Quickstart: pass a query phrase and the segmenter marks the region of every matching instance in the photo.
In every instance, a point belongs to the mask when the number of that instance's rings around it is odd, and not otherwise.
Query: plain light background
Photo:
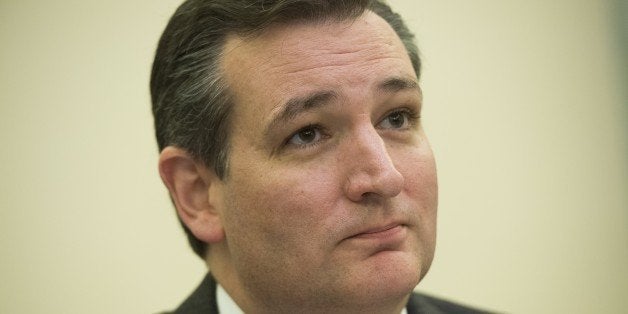
[[[439,236],[435,263],[419,290],[490,309],[513,313],[621,313],[628,308],[628,122],[626,62],[627,6],[620,0],[473,0],[405,1],[391,1],[417,34],[424,61],[422,81],[425,97],[424,120],[437,157],[440,183]],[[179,1],[117,0],[0,0],[0,313],[152,313],[176,307],[199,282],[206,269],[188,247],[156,169],[157,151],[153,133],[148,86],[149,72],[157,40]]]

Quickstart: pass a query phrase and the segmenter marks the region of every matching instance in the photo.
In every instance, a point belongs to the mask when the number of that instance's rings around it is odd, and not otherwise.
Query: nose
[[[368,198],[376,197],[385,199],[394,197],[400,193],[404,184],[404,178],[395,166],[384,141],[375,129],[372,126],[359,131],[348,141],[347,145],[349,148],[345,153],[344,160],[346,160],[348,166],[345,187],[345,193],[349,199],[355,202],[360,202]]]

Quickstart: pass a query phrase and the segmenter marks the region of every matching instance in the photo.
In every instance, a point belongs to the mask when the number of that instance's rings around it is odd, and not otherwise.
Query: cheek
[[[302,247],[322,242],[316,238],[324,237],[332,227],[336,190],[331,178],[319,169],[302,169],[290,171],[274,169],[266,167],[255,167],[264,170],[256,174],[252,168],[247,171],[238,170],[238,173],[247,173],[247,177],[233,178],[230,200],[226,215],[227,222],[226,231],[228,236],[231,231],[239,236],[244,237],[248,243],[255,243],[259,246],[268,246],[274,249],[283,248]]]
[[[418,244],[418,252],[422,264],[421,277],[423,277],[429,268],[433,259],[436,241],[436,228],[438,197],[438,187],[435,162],[431,151],[428,146],[427,149],[423,148],[405,155],[405,162],[401,163],[398,169],[404,175],[405,181],[404,191],[415,211],[415,228]]]
[[[435,210],[438,198],[438,186],[435,161],[431,149],[427,145],[416,148],[416,150],[407,150],[401,153],[401,157],[397,163],[397,169],[403,174],[405,181],[404,190],[411,199],[418,200],[421,206],[422,210]]]
[[[431,151],[428,146],[423,146],[417,150],[408,152],[405,156],[405,162],[399,164],[400,166],[399,170],[404,175],[405,181],[404,191],[412,204],[416,215],[416,230],[419,241],[422,248],[422,254],[425,264],[429,265],[434,252],[436,237],[436,227],[438,200],[438,187],[435,162]]]

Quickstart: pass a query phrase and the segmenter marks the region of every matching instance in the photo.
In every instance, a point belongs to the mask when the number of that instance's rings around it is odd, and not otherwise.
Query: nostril
[[[371,192],[367,192],[362,194],[362,196],[360,200],[361,203],[367,205],[374,205],[372,206],[380,205],[381,203],[384,199],[385,198],[376,193]]]
[[[361,202],[368,199],[372,199],[391,198],[396,196],[402,191],[404,183],[404,179],[400,172],[398,172],[394,167],[385,171],[371,172],[371,173],[363,171],[348,176],[345,185],[345,192],[348,198],[355,202]]]
[[[393,197],[397,195],[402,191],[404,183],[404,178],[402,174],[395,168],[391,167],[387,172],[382,174],[378,179],[377,185],[382,196],[389,197]]]

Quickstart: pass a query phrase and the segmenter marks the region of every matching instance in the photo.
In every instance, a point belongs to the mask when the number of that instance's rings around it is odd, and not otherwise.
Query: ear
[[[222,200],[217,199],[220,196],[216,193],[211,194],[215,199],[210,198],[210,188],[222,183],[213,170],[209,169],[182,149],[171,146],[167,146],[160,154],[159,161],[159,172],[162,180],[168,189],[173,200],[178,214],[183,223],[187,226],[197,239],[207,243],[216,243],[224,240],[224,230],[217,207],[222,205]]]

